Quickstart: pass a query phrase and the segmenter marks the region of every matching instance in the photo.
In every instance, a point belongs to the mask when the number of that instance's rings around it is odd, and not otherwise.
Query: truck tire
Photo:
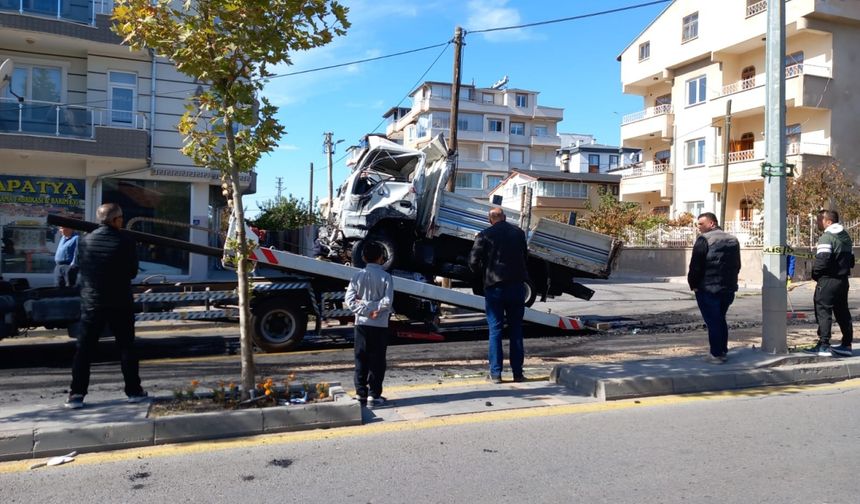
[[[308,319],[307,314],[296,301],[285,297],[274,297],[262,301],[252,311],[253,332],[252,337],[255,344],[265,352],[280,352],[289,350],[297,346],[303,338],[307,328]]]
[[[535,303],[538,292],[536,287],[531,279],[527,279],[529,280],[524,281],[525,299],[525,307],[530,307]]]
[[[371,234],[366,238],[355,243],[352,250],[352,266],[358,268],[364,268],[366,264],[362,257],[363,246],[366,241],[374,241],[378,243],[382,246],[384,253],[384,261],[381,265],[384,270],[389,271],[397,264],[399,260],[396,242],[387,233]]]

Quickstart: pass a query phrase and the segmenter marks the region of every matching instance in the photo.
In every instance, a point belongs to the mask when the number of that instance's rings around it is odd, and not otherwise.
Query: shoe
[[[527,380],[527,378],[523,375],[514,375],[513,380],[515,383],[519,383],[526,382]]]
[[[377,397],[371,397],[367,404],[368,409],[371,409],[385,406],[387,403],[387,399],[381,395]]]
[[[64,407],[68,409],[79,409],[83,408],[84,404],[84,396],[79,394],[70,394],[67,400],[64,404]]]
[[[819,341],[816,345],[810,348],[802,350],[804,353],[816,355],[821,356],[831,356],[831,347],[828,343],[824,343]]]
[[[502,380],[500,375],[488,375],[488,380],[495,384],[501,384]]]
[[[149,397],[147,391],[142,391],[137,394],[127,396],[127,403],[134,404],[140,403],[146,401]]]
[[[726,355],[715,356],[709,353],[702,359],[707,363],[718,365],[726,363],[727,359]]]
[[[831,353],[836,356],[843,357],[853,357],[852,345],[839,345],[830,348]]]
[[[361,407],[367,407],[368,403],[368,398],[364,396],[360,396],[356,395],[355,398],[359,403]]]

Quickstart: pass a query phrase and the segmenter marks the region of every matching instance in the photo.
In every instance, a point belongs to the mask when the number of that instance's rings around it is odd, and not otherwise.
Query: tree
[[[805,166],[801,176],[788,178],[786,186],[787,215],[793,217],[805,217],[816,214],[819,209],[833,209],[839,211],[841,220],[852,220],[860,218],[860,195],[855,185],[836,162],[815,165]],[[763,189],[757,189],[748,198],[753,207],[759,210],[763,210]]]
[[[309,203],[290,194],[285,198],[278,198],[266,201],[257,205],[262,213],[250,223],[260,229],[275,230],[296,229],[307,225],[318,224],[322,222],[322,215],[316,205],[311,206]]]
[[[637,203],[620,201],[606,189],[601,189],[596,208],[589,199],[585,209],[590,211],[588,216],[580,221],[579,226],[589,230],[612,236],[621,239],[625,239],[625,229],[632,226],[641,229],[647,229],[665,221],[663,217],[646,214]]]
[[[134,50],[150,49],[174,62],[176,69],[203,84],[189,101],[177,127],[184,136],[182,151],[198,165],[218,169],[222,175],[222,188],[238,222],[245,222],[238,174],[252,169],[263,154],[273,151],[285,130],[274,117],[277,110],[266,98],[256,99],[275,64],[291,64],[290,55],[293,51],[306,50],[327,44],[348,29],[347,9],[335,0],[185,0],[180,4],[171,0],[115,0],[113,30]],[[256,386],[250,330],[249,289],[249,255],[253,246],[247,239],[244,226],[238,226],[238,240],[228,245],[236,256],[238,283],[243,396],[247,398]]]

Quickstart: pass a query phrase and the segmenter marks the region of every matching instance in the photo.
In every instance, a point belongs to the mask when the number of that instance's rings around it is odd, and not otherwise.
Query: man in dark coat
[[[737,238],[721,229],[718,225],[717,217],[711,211],[698,215],[697,226],[700,234],[694,244],[687,278],[690,289],[695,293],[697,303],[708,330],[710,353],[704,358],[707,362],[715,364],[725,363],[727,359],[728,330],[726,316],[729,307],[733,302],[738,286],[738,275],[741,267],[740,248]]]
[[[507,321],[507,330],[510,342],[510,364],[515,382],[525,381],[523,370],[524,354],[522,324],[525,305],[525,283],[528,279],[527,266],[527,245],[524,232],[518,227],[507,222],[502,208],[494,207],[489,212],[490,227],[480,232],[477,236],[469,257],[469,267],[475,275],[483,281],[486,312],[489,328],[489,362],[490,380],[495,383],[501,383],[503,355],[502,340],[504,326]]]
[[[77,339],[77,348],[73,363],[72,380],[69,397],[64,406],[73,409],[81,408],[89,385],[91,359],[105,326],[109,327],[120,350],[121,365],[128,402],[135,403],[143,401],[148,396],[141,386],[139,374],[139,363],[134,346],[134,314],[131,282],[138,272],[138,260],[134,240],[120,233],[123,221],[122,209],[117,204],[107,203],[98,208],[96,216],[100,226],[80,240],[78,253],[79,275],[81,290],[81,330]]]

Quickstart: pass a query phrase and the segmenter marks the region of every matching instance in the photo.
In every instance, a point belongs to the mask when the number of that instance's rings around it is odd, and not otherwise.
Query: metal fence
[[[687,226],[672,226],[663,224],[646,230],[642,230],[631,228],[625,230],[625,247],[654,248],[685,248],[692,247],[698,234],[695,224]],[[814,248],[821,234],[817,227],[815,218],[796,218],[789,218],[786,225],[787,237],[787,245],[796,248]],[[762,247],[764,242],[763,235],[764,228],[763,222],[741,221],[728,221],[724,227],[726,231],[736,236],[743,248],[755,248]],[[860,219],[843,223],[856,245],[860,239]]]

